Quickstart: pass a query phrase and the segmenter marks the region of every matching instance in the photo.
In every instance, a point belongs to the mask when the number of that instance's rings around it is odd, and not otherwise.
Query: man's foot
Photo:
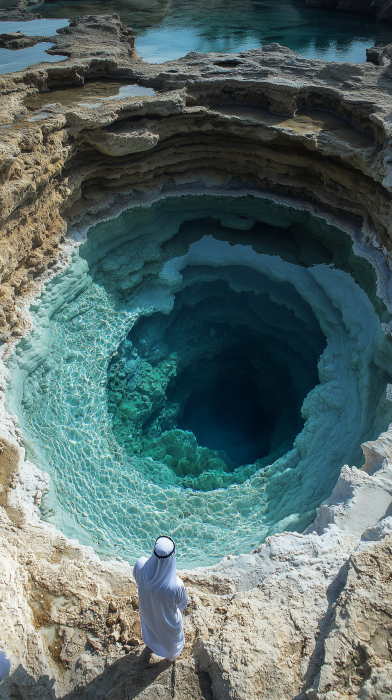
[[[149,663],[150,657],[151,657],[153,653],[151,649],[147,646],[146,645],[139,657],[139,662],[143,669],[148,668],[150,664]]]

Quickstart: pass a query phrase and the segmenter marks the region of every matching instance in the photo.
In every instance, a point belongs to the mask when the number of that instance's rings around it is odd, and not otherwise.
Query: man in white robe
[[[176,573],[175,543],[170,537],[162,536],[155,541],[153,553],[150,558],[140,557],[134,565],[133,574],[138,587],[140,618],[144,643],[158,656],[174,661],[181,653],[185,643],[181,611],[185,609],[189,600],[183,583]]]

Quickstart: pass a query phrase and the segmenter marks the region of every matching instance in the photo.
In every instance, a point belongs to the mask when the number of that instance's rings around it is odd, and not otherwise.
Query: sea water
[[[125,0],[55,1],[32,7],[46,17],[65,18],[90,14],[103,14],[109,12],[119,12],[122,22],[136,32],[136,49],[145,61],[157,63],[179,58],[191,51],[204,52],[237,52],[256,48],[274,42],[285,46],[305,56],[331,61],[362,62],[366,60],[366,49],[374,45],[385,45],[392,42],[392,28],[388,23],[377,21],[371,16],[332,10],[322,10],[305,5],[304,0],[245,0],[240,3],[236,0],[154,0]]]
[[[50,62],[57,62],[65,60],[65,56],[54,56],[45,52],[53,45],[48,42],[40,42],[34,46],[22,49],[10,50],[4,48],[0,48],[0,74],[6,74],[22,70],[41,61]],[[31,21],[10,21],[0,22],[0,33],[20,32],[28,36],[51,36],[55,34],[57,30],[67,25],[69,21],[62,19],[34,19]]]

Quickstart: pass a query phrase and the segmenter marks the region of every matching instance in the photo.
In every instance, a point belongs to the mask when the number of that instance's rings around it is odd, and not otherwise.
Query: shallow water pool
[[[72,104],[76,104],[91,109],[99,107],[107,100],[120,100],[125,98],[141,96],[153,96],[157,94],[152,88],[144,87],[137,84],[132,84],[127,81],[102,79],[98,81],[88,80],[82,85],[62,88],[50,91],[50,93],[37,93],[26,98],[24,102],[25,106],[31,109],[39,109],[50,104],[59,103],[65,106]]]
[[[27,36],[51,36],[56,34],[57,30],[68,25],[68,19],[52,19],[44,18],[42,19],[33,19],[30,21],[0,21],[0,33],[17,32],[19,31]]]
[[[54,56],[45,52],[54,45],[47,42],[40,42],[32,47],[16,50],[11,50],[0,48],[0,74],[7,74],[22,70],[43,61],[52,63],[66,60],[66,57],[62,56]]]
[[[6,74],[22,70],[41,61],[52,62],[58,62],[67,59],[63,56],[53,56],[45,52],[53,45],[47,42],[40,42],[34,46],[22,49],[14,50],[9,50],[4,48],[0,48],[0,74]],[[51,36],[56,34],[57,29],[67,26],[69,20],[65,19],[49,19],[34,19],[31,21],[8,21],[0,22],[0,33],[10,33],[19,31],[27,36]]]

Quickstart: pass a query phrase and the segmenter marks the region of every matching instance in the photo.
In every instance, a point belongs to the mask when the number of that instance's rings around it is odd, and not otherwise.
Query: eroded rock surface
[[[40,36],[28,36],[20,32],[9,32],[0,34],[0,47],[12,50],[16,50],[25,48],[30,47],[40,42],[46,42],[48,37]]]
[[[343,698],[358,697],[368,700],[375,698],[389,698],[392,693],[391,642],[392,637],[391,616],[391,588],[392,538],[389,536],[376,546],[351,556],[349,565],[346,585],[335,606],[330,633],[326,641],[324,662],[315,684],[315,691],[308,692],[308,697]]]
[[[11,4],[7,7],[0,8],[0,21],[28,21],[34,18],[37,19],[41,18],[40,14],[35,12],[34,15],[26,8],[26,4],[25,0],[16,0],[15,3]]]

